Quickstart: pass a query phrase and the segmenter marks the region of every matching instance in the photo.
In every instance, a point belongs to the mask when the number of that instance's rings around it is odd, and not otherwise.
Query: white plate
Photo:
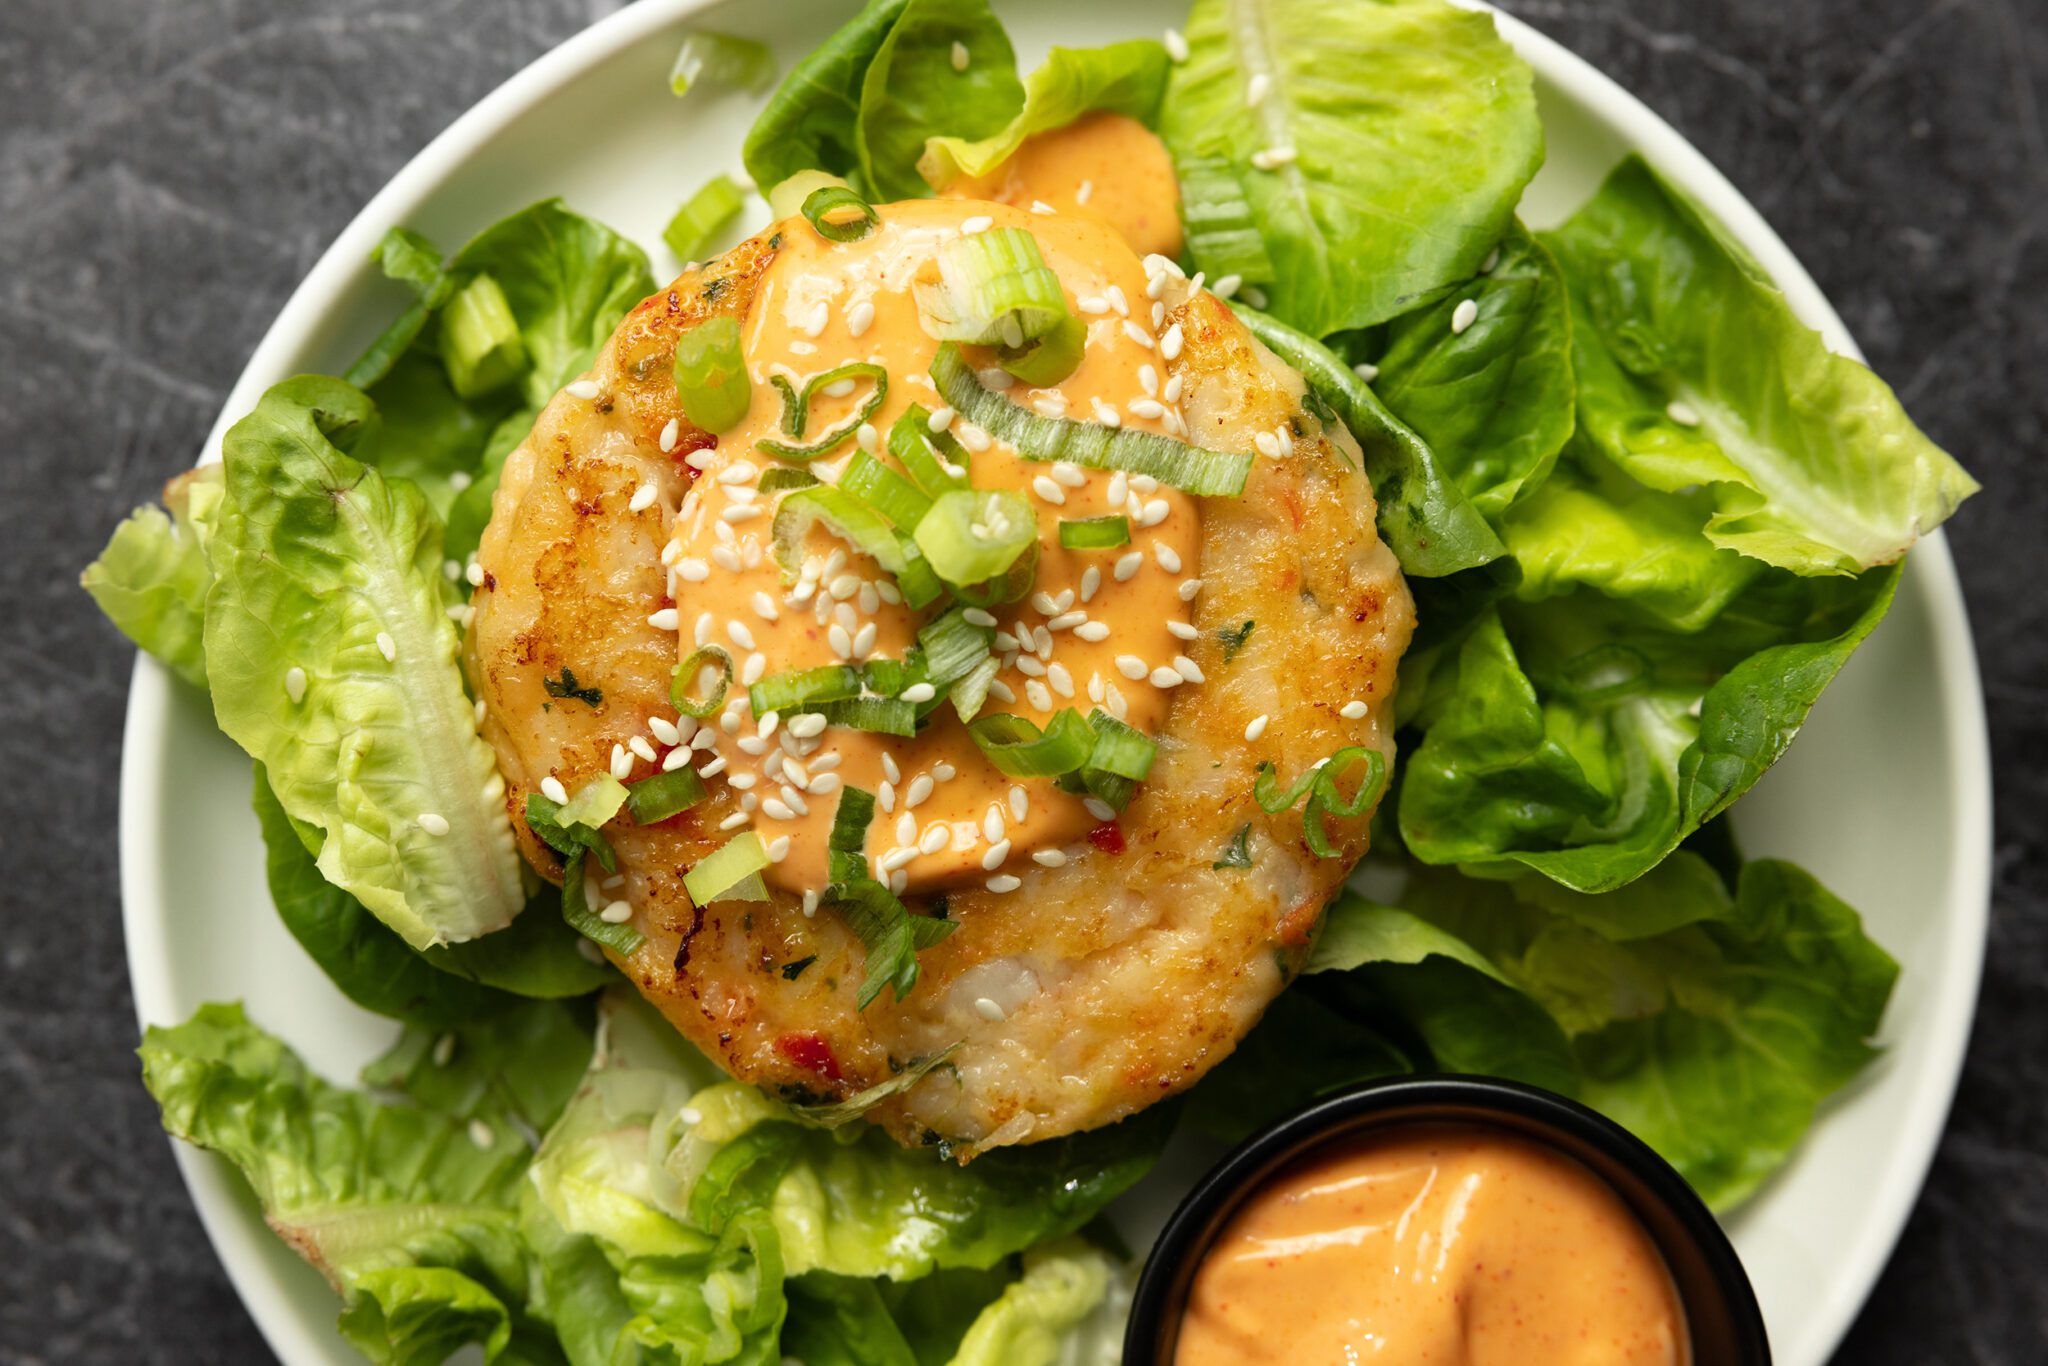
[[[1735,1242],[1758,1288],[1781,1366],[1821,1366],[1853,1318],[1892,1248],[1925,1174],[1954,1089],[1974,1004],[1985,937],[1990,839],[1987,744],[1973,649],[1950,553],[1938,535],[1915,551],[1892,613],[1824,698],[1792,752],[1735,812],[1747,852],[1795,858],[1863,911],[1873,933],[1905,966],[1884,1032],[1890,1050],[1861,1084],[1831,1107],[1793,1164],[1730,1222]],[[679,103],[666,93],[667,68],[683,29],[697,21],[774,43],[786,69],[851,10],[819,0],[706,8],[701,0],[646,0],[608,18],[520,72],[435,139],[356,217],[293,295],[230,395],[207,447],[274,382],[296,371],[338,371],[400,304],[367,260],[386,227],[407,223],[451,248],[486,223],[550,194],[650,245],[680,197],[719,169],[742,175],[738,151],[753,105],[736,97]],[[239,999],[330,1076],[345,1080],[392,1037],[391,1025],[346,1003],[283,930],[266,896],[246,758],[216,732],[206,701],[144,658],[134,676],[125,736],[121,802],[122,883],[129,957],[138,1011],[145,1024],[180,1022],[206,1000]],[[1524,207],[1532,222],[1552,223],[1578,203],[1624,150],[1638,150],[1718,215],[1785,289],[1795,309],[1843,352],[1854,346],[1818,288],[1746,200],[1666,123],[1591,67],[1528,27],[1504,16],[1500,29],[1536,69],[1550,156]],[[178,1145],[178,1157],[207,1230],[236,1287],[277,1354],[292,1366],[358,1361],[332,1329],[337,1305],[322,1280],[269,1234],[245,1185],[226,1163]],[[1185,14],[1180,0],[1003,4],[1023,65],[1034,64],[1054,40],[1073,46],[1158,31]],[[1185,1177],[1169,1165],[1136,1193],[1134,1223],[1149,1223]],[[655,244],[656,276],[676,264]]]

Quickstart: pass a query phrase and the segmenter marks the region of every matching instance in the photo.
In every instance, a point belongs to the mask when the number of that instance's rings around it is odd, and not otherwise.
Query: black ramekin
[[[1695,1366],[1769,1366],[1770,1352],[1756,1296],[1731,1245],[1711,1213],[1678,1173],[1649,1147],[1602,1115],[1555,1093],[1503,1080],[1461,1076],[1425,1076],[1382,1079],[1342,1091],[1276,1123],[1244,1142],[1203,1178],[1176,1210],[1152,1251],[1139,1280],[1125,1338],[1123,1366],[1171,1366],[1190,1285],[1208,1249],[1243,1202],[1283,1168],[1326,1143],[1414,1124],[1452,1124],[1492,1128],[1544,1144],[1573,1158],[1611,1186],[1643,1225],[1665,1258],[1687,1317]]]

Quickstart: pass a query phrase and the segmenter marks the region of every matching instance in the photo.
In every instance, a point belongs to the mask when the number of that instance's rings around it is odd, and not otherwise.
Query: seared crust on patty
[[[1413,626],[1413,607],[1394,558],[1376,536],[1374,501],[1352,442],[1303,408],[1301,378],[1265,351],[1212,295],[1198,292],[1173,312],[1187,339],[1177,364],[1192,441],[1214,449],[1252,450],[1256,432],[1285,432],[1291,452],[1257,459],[1243,497],[1204,499],[1192,656],[1207,682],[1177,689],[1152,774],[1121,818],[1070,848],[1064,867],[1020,870],[1024,886],[1003,896],[966,886],[944,898],[958,931],[919,957],[923,978],[907,999],[857,1008],[863,946],[828,906],[807,919],[794,898],[693,905],[681,877],[719,844],[736,795],[715,779],[709,801],[656,827],[616,820],[606,831],[616,850],[643,947],[618,963],[685,1036],[737,1076],[797,1102],[839,1099],[894,1076],[909,1062],[957,1044],[948,1065],[868,1114],[906,1144],[945,1140],[969,1149],[1044,1139],[1114,1121],[1194,1082],[1232,1049],[1305,957],[1321,912],[1365,846],[1369,815],[1327,824],[1341,858],[1319,859],[1303,844],[1300,808],[1269,816],[1251,798],[1256,767],[1270,761],[1286,783],[1345,745],[1372,745],[1391,759],[1395,669]],[[608,768],[612,747],[646,734],[649,717],[674,718],[667,689],[678,637],[647,622],[667,601],[660,554],[690,475],[678,457],[711,440],[686,428],[672,455],[659,450],[662,427],[680,416],[668,367],[675,338],[710,315],[745,315],[776,250],[765,235],[681,279],[634,310],[595,362],[596,402],[557,396],[506,465],[483,546],[468,657],[526,854],[545,875],[559,877],[559,862],[524,829],[524,799],[551,773],[571,790]],[[549,697],[543,682],[567,669],[604,693],[599,705]],[[1214,866],[1245,826],[1251,868]],[[687,622],[713,585],[682,585],[677,606]],[[637,513],[628,502],[648,482],[659,497]],[[1368,705],[1357,720],[1339,714],[1354,699]]]

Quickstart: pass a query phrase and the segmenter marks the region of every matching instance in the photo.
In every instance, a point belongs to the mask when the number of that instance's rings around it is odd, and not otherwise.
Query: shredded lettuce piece
[[[1151,122],[1164,95],[1170,63],[1158,42],[1141,38],[1084,50],[1056,46],[1024,82],[1022,108],[999,130],[975,141],[955,134],[928,138],[916,169],[930,187],[943,192],[956,179],[984,177],[1006,161],[1032,135],[1063,127],[1094,111],[1109,111]]]

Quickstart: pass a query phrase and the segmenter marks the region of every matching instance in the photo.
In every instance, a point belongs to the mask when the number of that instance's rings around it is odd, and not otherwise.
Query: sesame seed
[[[1088,620],[1088,613],[1081,611],[1072,611],[1060,614],[1050,619],[1046,624],[1048,631],[1056,632],[1076,628]]]
[[[1014,703],[1016,699],[1013,690],[999,679],[989,682],[989,695],[1006,704]]]
[[[960,231],[964,234],[974,234],[988,231],[993,225],[992,217],[984,215],[976,215],[963,220],[960,225]]]
[[[1190,602],[1198,595],[1202,586],[1202,580],[1198,578],[1190,578],[1182,582],[1178,590],[1178,595],[1183,602]]]
[[[678,744],[681,739],[681,733],[675,724],[662,717],[649,717],[647,724],[649,730],[661,743],[672,746]]]
[[[1701,414],[1693,407],[1682,400],[1673,400],[1667,405],[1666,414],[1672,422],[1685,427],[1698,427],[1702,422]]]
[[[622,745],[615,743],[612,748],[609,764],[609,770],[613,778],[622,781],[632,772],[632,758]]]
[[[611,901],[599,913],[599,918],[607,924],[622,924],[631,919],[632,909],[628,901],[620,899]]]
[[[907,809],[914,808],[930,797],[934,789],[933,779],[928,774],[920,774],[911,780],[905,791],[904,804]]]
[[[792,838],[786,834],[775,838],[767,843],[764,851],[771,863],[781,863],[786,859],[792,847]]]
[[[941,761],[933,766],[932,773],[935,779],[941,783],[948,782],[954,779],[958,772],[955,766],[945,761]]]
[[[842,780],[837,773],[827,772],[812,776],[807,788],[812,794],[823,796],[838,790]]]
[[[754,518],[763,514],[765,508],[749,504],[731,504],[721,510],[720,517],[723,523],[734,524]]]
[[[1267,727],[1269,719],[1267,714],[1261,713],[1245,726],[1244,739],[1249,742],[1258,740],[1264,733]]]
[[[558,804],[565,804],[568,800],[568,793],[558,778],[550,774],[541,780],[540,787],[544,796]]]
[[[757,648],[755,639],[750,629],[743,622],[733,621],[727,623],[727,634],[734,644],[745,650],[753,650]]]
[[[1045,666],[1037,659],[1030,655],[1022,655],[1013,663],[1019,672],[1033,679],[1042,677],[1045,671]]]
[[[1187,61],[1189,54],[1189,49],[1185,37],[1176,29],[1168,27],[1163,34],[1163,45],[1170,59],[1177,63]]]
[[[1067,461],[1057,461],[1051,467],[1050,472],[1052,477],[1067,488],[1082,488],[1087,482],[1087,474],[1080,466]]]
[[[1115,312],[1123,317],[1128,318],[1129,314],[1129,307],[1127,298],[1120,286],[1112,284],[1105,289],[1104,296],[1108,301]]]
[[[1256,108],[1263,102],[1270,90],[1270,78],[1267,73],[1258,72],[1251,77],[1247,85],[1245,100],[1248,108]]]
[[[787,821],[796,819],[796,813],[786,802],[777,797],[771,796],[762,801],[761,809],[764,814],[775,820]]]
[[[1030,212],[1041,215],[1053,215],[1057,212],[1053,207],[1041,200],[1034,199],[1030,206]]]
[[[582,379],[571,383],[565,387],[564,392],[574,398],[582,400],[594,400],[598,395],[600,391],[598,384],[594,380]]]
[[[877,623],[867,622],[859,627],[853,638],[853,654],[864,658],[874,650],[878,636]]]
[[[1021,885],[1021,880],[1014,875],[1006,874],[1001,874],[987,880],[985,884],[987,890],[996,893],[1007,893],[1017,890]]]
[[[748,655],[742,668],[740,682],[749,687],[758,682],[765,673],[767,661],[765,655],[757,651]]]
[[[1119,582],[1127,581],[1136,574],[1143,564],[1143,556],[1141,552],[1131,551],[1119,557],[1113,567],[1113,576]]]
[[[1278,145],[1253,152],[1250,157],[1251,163],[1255,169],[1269,171],[1290,164],[1295,161],[1297,155],[1295,147],[1284,145]]]
[[[806,918],[814,917],[821,900],[821,893],[816,889],[808,889],[803,893],[802,912]]]
[[[864,334],[872,324],[875,318],[875,309],[873,303],[864,298],[846,309],[845,320],[848,331],[852,337],[858,338]]]
[[[1075,195],[1076,204],[1087,205],[1092,195],[1093,185],[1092,180],[1084,179],[1077,188]]]
[[[1074,635],[1081,640],[1091,643],[1098,643],[1108,638],[1111,629],[1106,622],[1090,621],[1074,628]]]
[[[480,1150],[489,1150],[496,1144],[496,1135],[490,1125],[480,1118],[472,1118],[468,1124],[467,1133],[472,1144]]]
[[[1148,673],[1148,667],[1142,659],[1132,654],[1121,654],[1116,656],[1114,662],[1119,671],[1127,678],[1135,681],[1144,679]]]
[[[814,738],[826,728],[827,722],[825,716],[819,713],[804,713],[792,718],[786,728],[789,734],[800,739]]]
[[[935,434],[945,432],[952,423],[956,415],[955,410],[949,406],[942,406],[931,413],[927,421],[928,429]]]
[[[388,662],[395,661],[396,648],[394,640],[388,633],[380,631],[375,638],[376,645],[383,658]]]
[[[963,72],[967,69],[970,59],[970,52],[963,42],[956,40],[951,44],[950,57],[951,65],[956,72]]]
[[[1007,837],[992,844],[981,859],[981,866],[986,871],[993,871],[1000,867],[1007,858],[1011,850],[1011,842]]]
[[[901,771],[894,757],[885,751],[882,757],[882,766],[885,778],[892,783],[901,782]]]
[[[1368,706],[1364,701],[1354,700],[1343,705],[1339,710],[1340,716],[1348,720],[1357,720],[1362,719],[1368,714]]]
[[[1041,500],[1053,505],[1065,505],[1066,496],[1062,486],[1046,475],[1037,475],[1032,482],[1032,490]]]
[[[654,763],[657,759],[658,755],[651,743],[644,736],[634,736],[628,740],[627,747],[634,755],[649,763]]]
[[[1172,667],[1183,681],[1194,683],[1202,683],[1207,680],[1201,669],[1192,659],[1184,655],[1176,655],[1172,662]]]
[[[450,825],[446,818],[436,813],[423,812],[416,819],[421,829],[431,836],[443,836],[449,833]]]
[[[1361,362],[1351,367],[1361,380],[1369,384],[1377,378],[1380,372],[1378,367],[1370,363]]]
[[[1156,420],[1164,416],[1165,408],[1158,400],[1147,397],[1139,397],[1130,401],[1126,406],[1133,415],[1147,419]]]
[[[1151,314],[1153,328],[1157,329],[1163,324],[1166,314],[1166,307],[1164,302],[1156,302],[1152,305]]]
[[[1178,686],[1186,680],[1174,669],[1166,666],[1161,666],[1150,671],[1149,680],[1155,688],[1170,689]]]
[[[971,625],[987,628],[992,628],[997,624],[995,616],[982,609],[969,607],[963,611],[963,620]]]
[[[750,817],[746,811],[733,811],[720,822],[719,829],[726,832],[748,824]]]
[[[1173,547],[1162,542],[1154,542],[1154,558],[1161,568],[1170,573],[1179,573],[1182,567],[1181,557]]]
[[[927,682],[912,685],[904,690],[900,695],[901,699],[916,704],[920,704],[932,700],[936,693],[935,686]]]
[[[1170,513],[1170,507],[1164,498],[1152,498],[1144,504],[1141,522],[1141,526],[1148,527],[1157,525],[1167,519]]]
[[[296,665],[286,671],[284,678],[284,687],[290,701],[295,704],[301,701],[306,694],[308,683],[307,676],[304,670]]]
[[[1091,295],[1077,298],[1077,307],[1083,314],[1098,315],[1108,313],[1112,307],[1106,297]]]
[[[1004,1022],[1007,1017],[1001,1006],[991,999],[986,997],[976,998],[974,1005],[977,1012],[984,1019],[991,1022]]]
[[[1039,710],[1050,712],[1053,708],[1052,696],[1046,684],[1037,678],[1028,679],[1025,685],[1026,697],[1030,705]]]
[[[629,501],[629,511],[636,513],[643,511],[654,503],[659,492],[652,483],[645,483],[637,488]]]
[[[1084,603],[1088,603],[1099,589],[1101,581],[1101,575],[1099,569],[1094,566],[1089,566],[1082,574],[1080,600]]]
[[[759,718],[757,725],[758,734],[764,738],[771,737],[780,723],[780,712],[775,710],[771,710]]]
[[[740,737],[736,742],[738,747],[743,753],[757,757],[765,753],[768,748],[768,742],[759,735]]]
[[[941,823],[934,823],[926,829],[918,844],[919,851],[925,855],[933,855],[946,848],[951,840],[951,832],[949,827]]]
[[[893,782],[885,780],[877,788],[877,805],[884,814],[893,812],[896,802],[896,794]]]
[[[1168,403],[1177,403],[1181,396],[1184,385],[1184,376],[1176,374],[1168,379],[1162,391],[1162,397]],[[1176,423],[1179,421],[1177,414],[1170,414]]]
[[[1451,329],[1454,335],[1460,335],[1471,326],[1478,316],[1478,306],[1476,300],[1468,298],[1459,302],[1454,309],[1451,321]]]
[[[1060,849],[1040,849],[1031,855],[1033,861],[1043,867],[1056,868],[1064,866],[1068,861],[1068,856]]]
[[[702,582],[710,578],[711,566],[703,558],[687,557],[680,560],[675,567],[680,577],[689,582]]]
[[[1498,266],[1501,256],[1501,246],[1496,245],[1480,265],[1480,273],[1489,274]]]
[[[1150,350],[1155,344],[1154,339],[1148,331],[1135,321],[1125,319],[1121,326],[1125,335],[1135,343]]]
[[[879,871],[884,874],[890,874],[904,868],[919,856],[919,850],[914,846],[893,848],[882,855],[877,866]]]
[[[665,631],[676,631],[679,626],[679,614],[675,607],[667,607],[658,610],[647,617],[648,624],[656,630]]]
[[[970,422],[957,422],[954,435],[969,452],[979,454],[987,451],[993,444],[992,439],[984,429]],[[950,465],[949,471],[955,470]]]
[[[680,428],[679,420],[672,417],[665,423],[658,437],[659,450],[664,454],[672,453],[679,440]]]
[[[1116,818],[1116,811],[1105,802],[1097,798],[1091,796],[1084,799],[1083,804],[1088,813],[1099,821],[1110,821]]]

